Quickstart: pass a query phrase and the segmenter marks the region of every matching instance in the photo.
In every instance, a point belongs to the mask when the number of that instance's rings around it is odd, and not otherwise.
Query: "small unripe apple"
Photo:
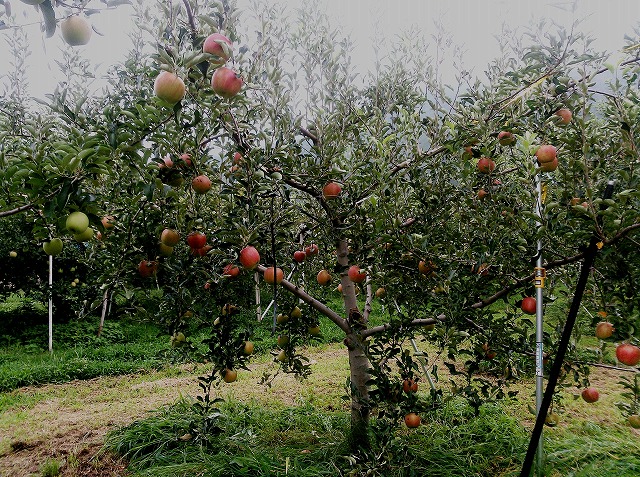
[[[114,228],[115,224],[115,218],[111,215],[105,215],[101,220],[103,227],[107,230]]]
[[[290,314],[291,318],[298,320],[302,318],[302,310],[297,306],[295,306],[291,312]]]
[[[277,339],[277,342],[278,346],[282,347],[287,345],[288,344],[290,340],[288,335],[279,335]]]
[[[17,252],[12,250],[12,251],[9,252],[9,257],[14,258],[15,258],[19,255],[18,254]]]
[[[215,33],[208,36],[203,43],[203,52],[211,54],[219,57],[219,60],[212,60],[211,63],[215,65],[221,65],[225,63],[230,56],[232,49],[232,43],[229,38],[219,33]]]
[[[165,256],[167,257],[172,255],[175,247],[169,246],[161,242],[158,249],[159,253],[161,256]]]
[[[289,316],[285,314],[279,313],[276,318],[276,322],[277,324],[281,324],[285,323],[289,321]]]
[[[288,358],[286,352],[283,350],[281,350],[278,354],[276,358],[278,361],[283,362],[287,361]]]
[[[321,334],[321,330],[319,326],[315,325],[316,326],[312,326],[308,327],[308,331],[310,335],[314,336],[318,336]]]
[[[61,239],[57,238],[54,238],[49,241],[43,243],[43,249],[46,254],[53,256],[59,255],[62,251],[63,247],[63,243]]]
[[[94,237],[94,232],[93,228],[89,227],[87,227],[83,232],[76,234],[73,235],[74,240],[78,242],[85,242],[89,240]]]
[[[219,95],[225,98],[230,98],[236,95],[241,89],[243,84],[243,80],[236,72],[229,68],[221,67],[214,72],[211,82],[212,89]]]
[[[157,97],[171,104],[177,103],[183,99],[186,93],[186,88],[183,80],[174,73],[166,71],[161,71],[154,81],[154,92]]]
[[[77,15],[73,15],[61,21],[60,26],[63,38],[66,43],[71,46],[77,46],[84,45],[88,43],[92,33],[92,29],[87,20],[83,17]]]

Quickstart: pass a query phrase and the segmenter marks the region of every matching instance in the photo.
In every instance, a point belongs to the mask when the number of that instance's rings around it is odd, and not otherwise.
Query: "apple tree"
[[[600,310],[615,318],[615,340],[637,342],[638,223],[637,82],[637,47],[628,46],[629,58],[616,67],[603,65],[604,56],[590,50],[588,37],[532,30],[530,44],[502,40],[502,55],[489,65],[482,81],[462,69],[447,79],[444,58],[456,58],[442,32],[431,42],[415,31],[399,39],[370,75],[358,76],[351,61],[351,43],[313,8],[302,8],[298,22],[287,22],[277,7],[257,4],[251,20],[258,26],[245,29],[231,1],[205,7],[184,1],[151,13],[139,7],[136,15],[146,16],[135,47],[125,64],[114,69],[112,89],[104,96],[77,98],[61,89],[48,106],[54,121],[35,116],[19,123],[22,132],[1,147],[10,162],[3,177],[21,199],[4,213],[32,212],[38,239],[62,233],[69,212],[83,211],[102,240],[90,239],[86,257],[99,284],[133,299],[135,289],[145,289],[178,347],[189,343],[185,326],[195,313],[211,324],[206,359],[213,364],[210,376],[202,378],[201,408],[211,408],[210,389],[217,380],[233,381],[251,355],[250,336],[260,323],[236,312],[254,307],[254,283],[263,276],[262,291],[274,299],[272,325],[279,338],[273,356],[285,372],[309,373],[303,347],[327,321],[342,331],[350,365],[349,386],[353,444],[367,446],[370,412],[376,412],[376,438],[387,439],[402,416],[411,428],[433,407],[453,395],[464,395],[474,406],[505,395],[505,384],[531,369],[535,350],[533,323],[519,305],[533,294],[533,266],[538,240],[542,240],[548,307],[561,315],[569,304],[585,245],[595,233],[601,245],[584,306],[590,314]],[[407,348],[412,338],[432,342],[438,351],[428,359],[448,369],[449,390],[433,387],[430,393],[415,393],[419,364]],[[570,355],[565,374],[583,373],[580,386],[586,385],[587,364]],[[553,358],[556,330],[547,330],[545,347]],[[537,208],[537,180],[546,185],[543,208]],[[607,181],[616,181],[612,199],[600,199]],[[146,55],[146,43],[154,45],[154,54]]]

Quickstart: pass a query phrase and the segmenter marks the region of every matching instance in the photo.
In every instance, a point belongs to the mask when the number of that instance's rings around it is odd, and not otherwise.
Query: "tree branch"
[[[488,306],[509,293],[534,279],[534,273],[532,273],[520,279],[491,296],[472,305],[471,308],[478,309]],[[551,269],[579,261],[584,257],[584,251],[575,255],[543,264],[543,268],[547,269]],[[603,240],[604,246],[611,245],[617,242],[633,231],[640,228],[640,223],[636,223],[621,230],[610,240]]]
[[[31,208],[33,207],[33,204],[25,204],[27,205],[20,206],[16,208],[9,210],[4,211],[0,211],[0,217],[4,217],[14,215]]]
[[[436,318],[422,319],[415,319],[408,323],[401,326],[403,327],[426,326],[428,325],[437,324],[446,318],[444,314],[440,314]],[[389,330],[393,326],[388,323],[387,324],[376,326],[362,331],[361,336],[364,338]]]
[[[315,299],[296,285],[286,280],[282,280],[281,286],[288,291],[334,322],[335,324],[347,334],[351,333],[352,331],[347,321],[326,305]],[[258,265],[257,270],[264,274],[266,267],[262,265]]]

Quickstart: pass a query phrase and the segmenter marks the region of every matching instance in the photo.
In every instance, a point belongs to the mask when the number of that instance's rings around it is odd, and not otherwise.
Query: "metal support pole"
[[[544,390],[543,345],[543,303],[544,273],[542,257],[542,239],[540,238],[537,243],[537,255],[535,279],[536,293],[536,414],[539,413],[542,405]],[[539,173],[536,177],[538,197],[537,196],[536,213],[538,217],[537,225],[539,228],[542,224],[543,205],[544,201],[543,194],[543,185]],[[541,433],[537,448],[536,471],[538,477],[542,477],[544,466],[543,436]]]
[[[48,340],[48,349],[51,354],[53,351],[52,347],[53,339],[53,303],[52,299],[53,289],[53,256],[49,254],[49,295],[48,318],[49,331]]]

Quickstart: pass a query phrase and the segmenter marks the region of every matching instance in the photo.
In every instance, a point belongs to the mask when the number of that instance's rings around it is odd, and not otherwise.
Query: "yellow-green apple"
[[[66,43],[71,46],[78,46],[87,44],[89,41],[92,33],[92,29],[87,19],[78,15],[73,15],[61,21],[60,26],[63,38]]]
[[[173,72],[165,71],[161,71],[154,81],[154,92],[157,97],[171,104],[177,103],[183,99],[186,93],[186,88],[183,80]]]
[[[63,241],[59,238],[53,238],[49,241],[43,243],[43,249],[46,254],[53,256],[59,255],[62,251],[63,247]]]
[[[170,247],[173,247],[179,243],[180,237],[179,233],[172,229],[166,228],[162,231],[160,239],[161,243]]]
[[[75,211],[68,216],[66,220],[66,226],[67,230],[73,234],[79,234],[83,232],[88,228],[89,224],[89,220],[86,214],[79,211]]]

